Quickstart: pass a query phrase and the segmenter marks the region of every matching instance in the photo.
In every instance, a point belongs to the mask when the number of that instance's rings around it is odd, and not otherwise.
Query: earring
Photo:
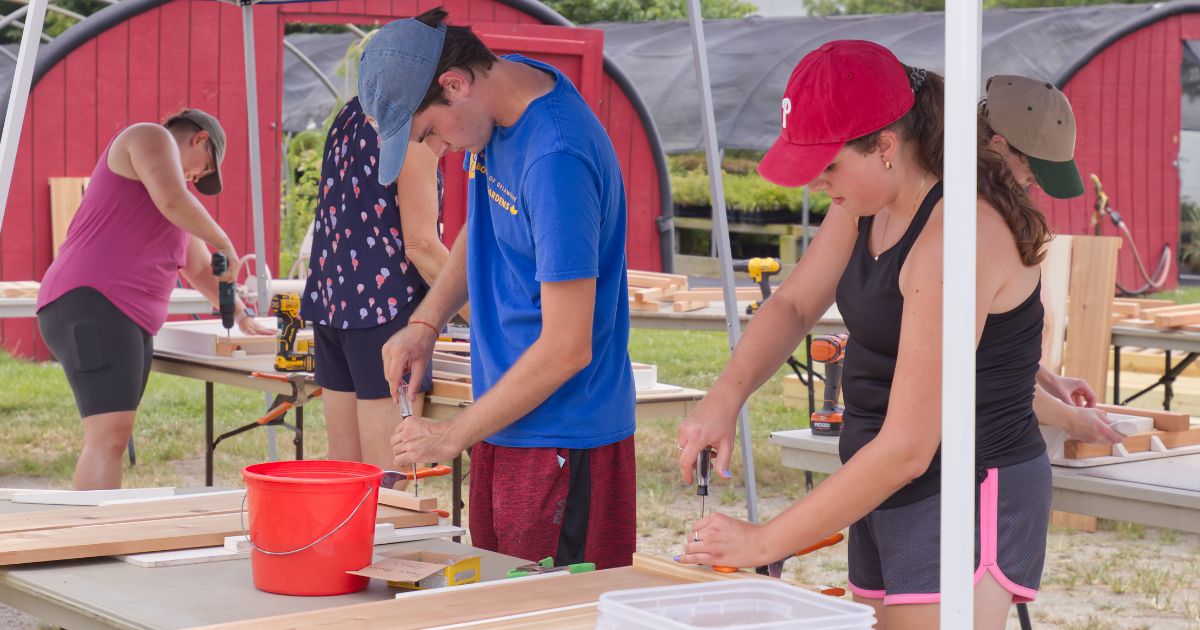
[[[892,162],[889,160],[884,160],[884,164],[886,169],[890,170],[893,166]]]

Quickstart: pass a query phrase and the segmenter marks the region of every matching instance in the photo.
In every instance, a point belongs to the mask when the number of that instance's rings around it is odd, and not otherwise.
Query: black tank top
[[[943,193],[940,181],[931,188],[899,242],[875,258],[869,253],[868,242],[873,217],[864,217],[858,222],[859,234],[850,259],[836,290],[837,303],[849,334],[843,377],[844,424],[839,446],[841,461],[845,462],[877,435],[886,415],[898,351],[903,304],[898,277],[904,261]],[[1020,463],[1038,456],[1046,450],[1032,408],[1035,379],[1040,359],[1043,312],[1039,287],[1019,306],[1005,313],[988,314],[976,357],[976,455],[977,479],[981,479],[986,469]],[[879,508],[897,507],[929,497],[940,491],[940,446],[926,472],[887,499]],[[928,405],[939,405],[941,401],[931,400]]]

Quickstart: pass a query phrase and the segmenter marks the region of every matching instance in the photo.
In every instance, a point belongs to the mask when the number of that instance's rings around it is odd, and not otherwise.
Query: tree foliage
[[[584,24],[596,22],[638,22],[683,19],[687,18],[687,0],[543,0],[543,2],[575,24]],[[742,0],[701,0],[702,13],[706,19],[726,19],[744,17],[756,11],[756,5]]]
[[[810,15],[847,15],[942,11],[945,5],[943,0],[803,0],[806,9]],[[1136,4],[1152,2],[1156,0],[983,0],[984,10],[1003,8],[1036,8],[1082,6],[1104,4]]]

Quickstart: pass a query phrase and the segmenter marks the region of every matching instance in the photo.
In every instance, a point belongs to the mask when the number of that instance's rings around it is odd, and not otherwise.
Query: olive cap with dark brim
[[[1069,199],[1081,196],[1085,191],[1080,174],[1074,160],[1063,162],[1053,162],[1026,155],[1029,166],[1043,191],[1051,197],[1059,199]]]

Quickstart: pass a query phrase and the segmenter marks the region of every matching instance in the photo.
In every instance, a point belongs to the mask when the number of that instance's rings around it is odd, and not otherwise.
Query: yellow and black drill
[[[315,359],[307,340],[300,342],[298,347],[297,338],[299,331],[304,328],[304,320],[299,316],[300,304],[299,295],[294,293],[277,294],[272,297],[271,308],[276,314],[278,327],[277,340],[277,352],[275,360],[275,371],[287,372],[313,371],[315,367]]]
[[[754,314],[771,294],[770,278],[781,271],[781,262],[775,258],[752,258],[747,260],[741,260],[733,262],[733,271],[746,273],[758,284],[763,296],[762,300],[758,300],[748,305],[746,310],[747,314]]]

